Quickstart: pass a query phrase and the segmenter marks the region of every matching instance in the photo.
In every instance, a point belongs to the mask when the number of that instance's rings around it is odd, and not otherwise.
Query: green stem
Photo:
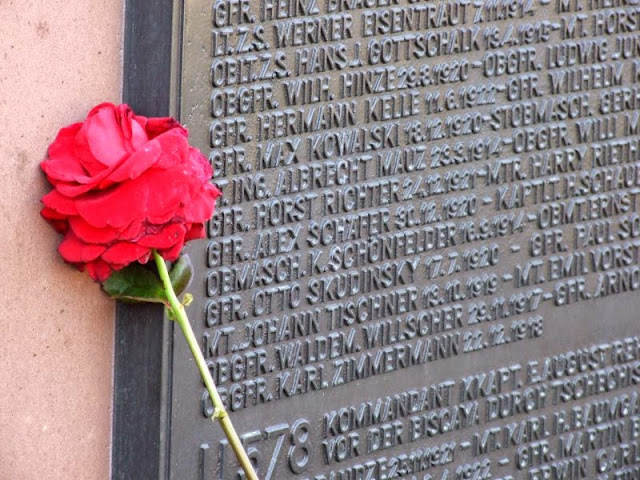
[[[154,250],[154,258],[169,301],[170,306],[189,346],[214,405],[214,418],[218,419],[225,434],[248,480],[258,480],[252,464],[228,415],[215,385],[188,319],[183,305],[179,301],[173,289],[164,259]]]

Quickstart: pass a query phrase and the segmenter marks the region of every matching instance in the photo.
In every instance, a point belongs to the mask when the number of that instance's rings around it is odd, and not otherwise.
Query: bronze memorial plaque
[[[427,2],[416,0],[192,0],[183,3],[178,115],[215,169],[215,181],[224,191],[206,238],[189,249],[197,271],[189,314],[225,402],[262,480],[488,480],[621,480],[640,479],[640,3],[636,0],[470,0]],[[208,420],[213,408],[182,338],[177,333],[172,353],[168,477],[175,480],[244,479],[219,427]]]

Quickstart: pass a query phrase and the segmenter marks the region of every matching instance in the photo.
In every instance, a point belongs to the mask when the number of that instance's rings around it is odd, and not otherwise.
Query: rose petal
[[[218,195],[206,190],[201,192],[193,198],[191,198],[188,204],[184,206],[184,219],[191,223],[202,223],[210,219],[213,214],[215,205],[214,204]]]
[[[107,178],[110,175],[116,170],[120,168],[121,164],[127,160],[127,155],[121,159],[121,161],[108,168],[104,168],[98,173],[92,177],[88,176],[76,177],[74,181],[60,181],[52,182],[58,191],[65,196],[73,198],[83,194],[95,188],[99,190],[108,188],[115,183]]]
[[[185,243],[191,240],[204,238],[206,232],[203,224],[193,224],[190,228],[185,235]]]
[[[186,228],[183,224],[174,223],[163,227],[161,226],[154,229],[150,228],[147,233],[140,237],[137,242],[138,244],[149,248],[158,249],[165,249],[174,246],[176,242],[181,241],[184,237]]]
[[[142,264],[146,264],[150,258],[151,257],[151,253],[150,251],[145,255],[141,256],[137,261]]]
[[[71,151],[73,155],[86,171],[87,173],[86,179],[79,178],[78,182],[83,183],[87,183],[95,176],[100,174],[107,167],[102,162],[95,158],[88,141],[86,137],[86,131],[81,130],[76,136]]]
[[[95,156],[91,149],[90,140],[87,136],[88,130],[88,121],[93,117],[100,114],[100,112],[113,111],[118,121],[118,130],[121,131],[119,115],[120,108],[110,103],[104,103],[95,107],[89,112],[81,130],[79,131],[74,139],[73,150],[74,155],[87,171],[91,178],[101,173],[107,166],[98,159]],[[86,181],[81,181],[81,183],[89,183]]]
[[[102,170],[93,176],[83,175],[76,175],[72,180],[56,180],[49,175],[49,165],[43,164],[42,167],[47,175],[49,180],[56,188],[60,193],[68,197],[75,197],[84,193],[96,187],[100,189],[107,188],[114,183],[105,179],[115,170],[120,167],[118,163],[108,169],[101,166]]]
[[[124,140],[125,147],[130,153],[132,149],[127,147],[130,147],[132,134],[131,122],[133,118],[133,113],[130,107],[126,104],[121,104],[114,107],[114,111],[116,118],[118,122],[118,126]]]
[[[149,139],[143,126],[138,122],[136,117],[130,107],[125,104],[116,106],[116,114],[119,121],[123,136],[125,140],[125,147],[128,149],[130,153],[142,147]]]
[[[112,182],[109,182],[105,179],[110,175],[112,171],[119,167],[115,165],[90,178],[86,177],[86,182],[73,183],[69,182],[59,182],[55,184],[56,189],[62,194],[68,197],[76,197],[85,193],[93,189],[105,189],[112,185]]]
[[[103,282],[110,276],[114,269],[107,263],[101,260],[96,260],[85,265],[84,268],[94,281]]]
[[[105,171],[105,175],[102,174],[93,179],[89,179],[91,182],[83,183],[78,183],[60,182],[55,185],[58,191],[62,194],[68,197],[77,197],[87,192],[96,187],[99,182],[109,173]]]
[[[100,228],[109,227],[123,228],[129,225],[136,219],[144,219],[149,188],[141,185],[139,189],[131,182],[127,182],[111,190],[81,196],[77,198],[76,205],[79,215],[91,225]]]
[[[65,234],[67,233],[69,229],[69,225],[67,221],[63,221],[49,220],[49,224],[53,227],[55,231],[61,234]]]
[[[181,252],[184,245],[184,233],[179,240],[174,246],[167,249],[159,249],[158,252],[163,258],[169,261],[174,261],[179,257]]]
[[[115,107],[111,104],[107,104],[102,108],[93,110],[87,118],[79,135],[85,134],[91,152],[96,159],[104,165],[108,167],[117,163],[129,152],[125,145],[124,138]]]
[[[133,179],[137,177],[156,163],[160,159],[163,152],[158,142],[152,141],[146,143],[142,150],[135,152],[129,156],[111,173],[104,179],[102,183],[108,182],[117,183],[129,179]]]
[[[106,249],[106,247],[102,245],[89,244],[82,241],[70,230],[65,236],[58,248],[58,250],[61,255],[66,261],[74,263],[85,263],[97,259]]]
[[[54,229],[56,231],[63,234],[67,232],[69,228],[69,224],[66,216],[59,213],[47,207],[43,207],[40,213],[41,215]]]
[[[198,175],[197,178],[203,181],[209,181],[213,176],[213,170],[209,162],[205,156],[197,149],[190,147],[190,161]]]
[[[118,264],[127,265],[137,260],[142,256],[148,253],[149,249],[133,243],[123,242],[118,242],[109,247],[101,256],[101,259],[110,264]]]
[[[77,199],[76,205],[79,215],[92,225],[98,227],[110,226],[120,228],[130,224],[136,220],[157,224],[166,223],[180,207],[181,203],[185,200],[189,200],[193,179],[185,176],[182,171],[175,169],[164,170],[153,168],[146,171],[137,178],[122,183],[116,188],[94,194],[85,195]]]
[[[120,238],[120,230],[110,227],[97,228],[92,226],[79,216],[74,216],[69,219],[69,225],[71,229],[78,238],[84,242],[95,244],[101,244],[106,245]]]
[[[41,167],[44,172],[51,183],[55,185],[56,181],[60,180],[65,181],[77,181],[88,177],[87,172],[79,161],[74,152],[75,136],[82,126],[81,122],[62,129],[61,129],[53,143],[49,146],[47,158],[40,163]]]
[[[47,194],[41,199],[44,206],[64,215],[78,215],[74,200],[63,195],[57,190],[54,189]]]
[[[57,220],[63,220],[68,221],[68,215],[62,214],[56,211],[45,206],[41,210],[41,214],[45,219],[50,220],[50,219]]]
[[[144,231],[144,227],[143,222],[139,221],[134,221],[129,225],[120,231],[119,239],[123,241],[128,241],[135,242],[142,235]]]
[[[188,158],[190,148],[187,139],[177,129],[173,129],[156,137],[155,139],[159,144],[162,150],[162,156],[156,167],[164,169],[181,167],[184,168],[190,168],[189,163],[184,160]]]
[[[143,125],[150,140],[170,130],[175,129],[180,134],[185,137],[189,136],[187,130],[183,127],[174,119],[170,117],[153,118],[139,117],[135,118],[144,118],[144,122],[141,121],[141,125]]]
[[[134,150],[138,150],[142,148],[150,140],[144,128],[136,121],[132,117],[130,125],[132,131],[130,141],[132,146]]]

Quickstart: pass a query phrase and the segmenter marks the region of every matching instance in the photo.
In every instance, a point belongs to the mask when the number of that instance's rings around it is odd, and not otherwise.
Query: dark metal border
[[[169,446],[171,377],[173,325],[165,320],[161,306],[118,303],[116,310],[112,447],[112,480],[152,480],[168,478],[169,463],[167,457]],[[168,116],[175,105],[175,82],[172,77],[172,63],[176,57],[174,26],[181,24],[176,19],[181,11],[176,0],[126,0],[124,20],[123,101],[131,106],[136,113],[146,116]]]

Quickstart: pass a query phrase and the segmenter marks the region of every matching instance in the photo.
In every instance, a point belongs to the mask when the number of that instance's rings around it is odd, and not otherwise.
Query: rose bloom
[[[61,129],[41,166],[54,189],[43,198],[42,216],[64,237],[58,249],[64,260],[85,271],[96,281],[105,281],[111,273],[137,261],[147,263],[153,249],[168,261],[177,259],[186,241],[204,237],[204,223],[211,218],[219,191],[210,181],[213,171],[206,158],[196,149],[189,146],[187,131],[172,118],[148,118],[135,115],[128,106],[104,103],[91,110],[85,121]]]

